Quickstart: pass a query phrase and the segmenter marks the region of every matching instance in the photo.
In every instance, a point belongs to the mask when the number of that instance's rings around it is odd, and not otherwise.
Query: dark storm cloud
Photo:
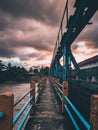
[[[20,60],[25,61],[29,60],[31,57],[32,59],[36,58],[36,59],[40,57],[42,55],[38,52],[36,52],[29,54],[25,55],[21,55],[19,56]]]
[[[15,17],[24,17],[33,18],[37,20],[45,23],[50,24],[56,25],[59,22],[60,14],[61,16],[60,12],[62,11],[59,11],[63,9],[59,7],[61,6],[62,7],[65,5],[62,3],[65,1],[63,0],[63,2],[60,1],[57,2],[56,0],[47,0],[49,1],[43,0],[20,0],[22,1],[18,0],[1,0],[0,3],[0,8],[1,10],[10,14]]]
[[[96,21],[95,25],[93,22],[94,25],[89,25],[92,27],[89,27],[83,31],[77,40],[77,42],[85,41],[83,42],[85,42],[87,47],[90,48],[94,48],[92,49],[97,48],[98,48],[98,24]],[[97,18],[96,17],[96,19],[97,19]]]
[[[9,58],[14,57],[19,57],[21,61],[29,61],[29,59],[43,60],[45,57],[46,59],[47,54],[44,55],[40,53],[43,51],[49,52],[53,51],[53,49],[55,45],[56,38],[62,15],[66,0],[39,0],[0,0],[0,57],[5,57]],[[82,41],[86,41],[87,42],[86,46],[93,48],[98,47],[98,36],[95,34],[98,34],[98,25],[92,25],[94,26],[90,29],[93,31],[89,31],[89,28],[85,29],[84,33],[82,33],[76,42]],[[38,51],[30,54],[23,54],[21,50],[24,48],[28,48],[28,47],[32,48]],[[76,45],[73,45],[73,49],[75,50],[79,47],[78,44],[74,44]],[[70,5],[72,8],[74,0],[70,0]],[[98,16],[96,15],[94,19],[94,21],[98,21]],[[73,9],[69,9],[69,13],[73,14]],[[65,20],[64,22],[64,30],[65,28]]]
[[[33,23],[32,24],[32,19],[24,18],[20,17],[22,18],[13,17],[9,14],[6,12],[4,12],[0,10],[0,28],[1,32],[3,30],[13,29],[14,30],[15,29],[25,31],[34,31],[38,29],[39,28],[35,27],[32,25]],[[31,20],[31,24],[30,23]]]
[[[13,40],[9,40],[9,47],[12,46],[14,47],[12,48],[20,48],[21,49],[23,47],[30,47],[40,51],[51,51],[52,50],[49,46],[45,41],[40,41],[36,39],[35,41],[23,41],[19,40],[21,41]]]
[[[6,14],[0,10],[0,30],[4,30],[7,26],[8,28],[8,22],[7,18],[8,18],[7,14]]]
[[[79,46],[76,44],[72,44],[72,48],[73,50],[77,50]]]
[[[29,57],[29,58],[34,56],[35,54],[36,56],[40,54],[33,53],[29,55],[28,56],[28,57],[22,56],[21,58],[21,55],[18,55],[22,52],[20,50],[24,48],[29,47],[33,48],[39,51],[51,51],[52,49],[51,45],[48,45],[47,40],[42,40],[42,37],[38,39],[36,36],[32,39],[31,39],[33,34],[29,37],[25,38],[25,36],[24,34],[22,39],[21,36],[19,36],[19,39],[17,35],[17,33],[19,32],[15,31],[10,30],[12,31],[6,30],[8,31],[1,31],[0,34],[0,56],[3,57],[11,58],[12,57],[19,56],[22,60],[27,58]],[[20,35],[20,31],[19,34]]]
[[[12,50],[14,49],[8,49],[7,47],[7,50],[4,46],[2,49],[0,45],[0,57],[8,57],[6,58],[16,57],[16,55],[15,51]]]
[[[2,21],[0,21],[0,30],[4,30],[6,26],[6,25],[7,24]]]
[[[15,57],[17,53],[16,53],[15,49],[11,46],[8,45],[8,43],[2,40],[0,40],[0,57],[7,57],[7,58],[11,57]]]
[[[39,46],[38,44],[40,43],[33,43],[35,44],[31,43],[25,43],[25,42],[21,44],[18,43],[20,42],[15,41],[11,44],[12,43],[8,44],[4,43],[6,42],[3,43],[2,41],[2,44],[0,40],[0,57],[5,57],[9,58],[13,57],[17,56],[15,57],[19,56],[18,53],[19,52],[15,50],[17,49],[18,47],[20,51],[22,47],[32,47],[36,49],[37,50],[41,51],[42,50],[46,50],[44,51],[48,50],[49,52],[49,48],[47,46],[41,45]],[[35,54],[30,55],[32,54],[28,55],[28,57],[33,57],[34,55]],[[37,56],[36,53],[35,56]]]

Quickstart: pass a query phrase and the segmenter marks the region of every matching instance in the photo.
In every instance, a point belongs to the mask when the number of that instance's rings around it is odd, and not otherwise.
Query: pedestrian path
[[[36,110],[35,115],[31,116],[30,119],[29,119],[27,124],[25,130],[72,130],[69,128],[67,128],[68,123],[66,119],[65,118],[64,114],[62,114],[61,107],[61,106],[58,102],[56,95],[53,88],[50,83],[48,79],[47,80],[45,84],[45,86],[40,96],[37,104],[36,105]]]

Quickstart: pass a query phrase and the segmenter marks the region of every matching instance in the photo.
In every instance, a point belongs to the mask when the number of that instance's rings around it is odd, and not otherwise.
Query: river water
[[[0,84],[0,93],[5,92],[12,92],[14,95],[14,104],[19,98],[20,100],[20,96],[21,98],[30,88],[30,84],[29,83],[26,83],[22,84]],[[14,118],[15,116],[26,102],[29,98],[30,96],[29,94],[28,96],[23,99],[25,100],[21,100],[23,101],[17,105],[14,109]],[[17,123],[14,128],[14,130],[17,130],[17,127],[19,123],[25,114],[26,110],[25,111],[21,117],[21,118]],[[24,130],[24,128],[22,129]]]

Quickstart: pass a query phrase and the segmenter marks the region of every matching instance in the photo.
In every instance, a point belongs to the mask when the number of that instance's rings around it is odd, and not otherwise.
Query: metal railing
[[[22,96],[19,100],[18,99],[14,105],[14,107],[22,101],[33,89],[32,87],[28,92],[23,95],[25,96]]]
[[[0,112],[0,119],[4,118],[4,113],[2,112]]]
[[[60,83],[56,82],[55,81],[55,85],[57,92],[57,93],[61,102],[62,102],[62,85]]]
[[[13,128],[17,122],[20,118],[27,107],[29,104],[32,109],[33,105],[30,105],[30,103],[33,99],[34,97],[33,96],[31,97],[30,98],[25,104],[15,117],[14,116],[13,123]],[[23,124],[22,126],[21,124],[20,130],[22,129]],[[20,125],[22,121],[21,121],[19,125],[20,127]],[[24,124],[26,122],[22,123]],[[26,112],[26,114],[27,114],[27,113]],[[27,120],[27,117],[26,118]],[[19,128],[19,127],[18,126],[18,128]]]
[[[9,92],[0,94],[0,128],[2,125],[2,130],[13,130],[14,126],[15,128],[16,129],[15,125],[17,124],[17,130],[22,130],[23,127],[27,120],[29,116],[30,115],[34,113],[35,109],[35,105],[39,97],[40,93],[43,88],[44,84],[46,80],[46,78],[43,78],[39,83],[31,82],[30,89],[29,91],[24,94],[21,98],[14,103],[14,96],[13,94]],[[30,93],[30,97],[26,102],[15,116],[13,119],[14,108],[20,104]],[[23,114],[24,112],[24,116]],[[18,121],[18,125],[17,123]]]
[[[78,118],[80,120],[87,130],[90,130],[90,125],[82,115],[72,103],[67,96],[64,96],[64,98],[67,102],[68,103],[72,110],[73,110],[73,111],[76,115]],[[70,117],[70,118],[71,119],[75,127],[77,130],[82,130],[79,128],[79,125],[76,125],[77,123],[75,123],[76,122],[73,116],[73,120],[71,116],[72,116],[71,111],[69,110],[66,104],[64,104],[64,106],[67,111],[67,112]],[[68,112],[68,111],[70,111]],[[69,112],[70,112],[70,113]]]
[[[75,114],[77,118],[78,118],[85,128],[86,130],[90,130],[91,128],[90,122],[89,124],[84,117],[82,115],[77,109],[74,105],[70,100],[68,97],[69,96],[64,93],[67,93],[63,91],[69,91],[65,89],[68,89],[65,87],[66,85],[64,87],[64,84],[62,85],[55,80],[54,81],[54,85],[57,93],[60,100],[63,105],[64,108],[68,114],[76,130],[81,130],[80,126],[79,125],[81,124],[77,123],[77,122],[74,116],[74,114]]]

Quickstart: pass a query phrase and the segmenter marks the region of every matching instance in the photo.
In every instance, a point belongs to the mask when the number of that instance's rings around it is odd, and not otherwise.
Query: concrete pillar
[[[13,111],[14,99],[14,95],[12,94],[13,93],[8,92],[0,94],[0,112],[3,112],[4,114],[4,118],[2,119],[0,119],[0,130],[12,130],[13,128]]]
[[[90,119],[91,126],[91,130],[98,130],[98,95],[92,95],[91,100],[91,106]]]
[[[35,90],[36,84],[33,80],[30,85],[30,89],[33,88],[33,89],[30,93],[30,97],[34,96],[33,97],[33,99],[30,103],[32,106],[33,104],[33,110],[31,110],[30,115],[34,114],[35,110]]]
[[[62,91],[62,112],[64,112],[65,111],[64,106],[64,105],[66,102],[64,98],[64,96],[68,96],[68,82],[66,81],[63,82]]]

